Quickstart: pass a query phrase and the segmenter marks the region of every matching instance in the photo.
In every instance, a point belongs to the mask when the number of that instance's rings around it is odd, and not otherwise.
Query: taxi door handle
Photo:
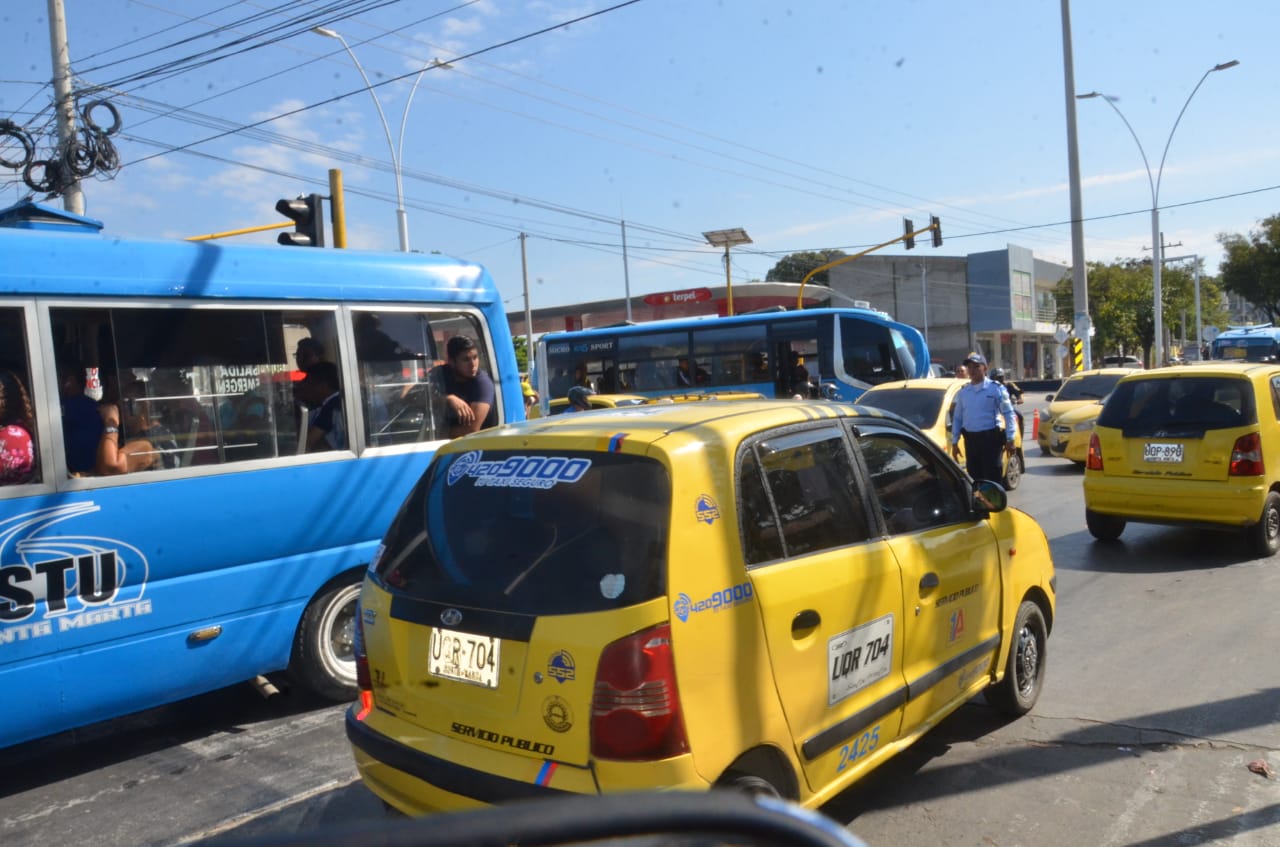
[[[929,589],[935,588],[939,586],[940,582],[938,575],[933,572],[928,572],[922,576],[919,582],[919,587],[922,593]]]
[[[791,631],[794,638],[799,638],[807,636],[820,625],[821,619],[819,613],[810,609],[797,613],[792,622]]]

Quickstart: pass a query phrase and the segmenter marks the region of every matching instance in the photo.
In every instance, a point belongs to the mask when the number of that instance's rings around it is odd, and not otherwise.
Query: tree
[[[1261,229],[1250,232],[1247,238],[1238,234],[1222,233],[1217,237],[1226,254],[1221,269],[1222,284],[1226,291],[1237,294],[1264,311],[1274,324],[1280,316],[1280,215],[1274,215],[1260,221]]]
[[[512,341],[519,371],[523,373],[528,373],[528,352],[525,336],[522,335],[518,336],[513,336]]]
[[[1090,319],[1095,330],[1091,345],[1095,359],[1118,353],[1134,353],[1140,351],[1144,360],[1149,360],[1154,340],[1154,311],[1151,259],[1127,259],[1108,264],[1090,262],[1088,271]],[[1191,268],[1169,266],[1162,275],[1163,312],[1167,329],[1176,339],[1185,335],[1189,343],[1194,343],[1194,282]],[[1226,319],[1220,303],[1220,288],[1214,279],[1201,277],[1201,311],[1203,324],[1212,325]],[[1069,326],[1073,323],[1072,302],[1072,279],[1068,276],[1060,282],[1055,292],[1058,304],[1057,323]],[[1180,322],[1186,315],[1187,328]]]
[[[839,249],[825,249],[818,251],[807,251],[791,254],[783,258],[766,274],[765,281],[773,281],[800,283],[809,272],[816,268],[848,255]],[[829,271],[824,271],[811,278],[811,283],[829,286]]]

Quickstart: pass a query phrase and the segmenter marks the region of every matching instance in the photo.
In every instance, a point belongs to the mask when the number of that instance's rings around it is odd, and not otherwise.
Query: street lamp
[[[343,36],[335,30],[320,26],[310,29],[313,33],[340,41],[365,82],[366,87],[374,101],[382,124],[391,155],[397,198],[397,221],[400,252],[409,252],[407,214],[405,209],[402,176],[402,157],[404,136],[410,105],[423,74],[429,69],[437,67],[444,68],[452,68],[450,64],[433,59],[419,70],[406,101],[400,125],[399,140],[398,146],[393,142],[390,129],[379,99],[363,67]]]
[[[1158,198],[1163,169],[1170,144],[1182,117],[1195,94],[1211,73],[1228,69],[1240,64],[1236,59],[1213,66],[1207,70],[1188,96],[1171,129],[1157,170],[1153,178],[1149,162],[1136,132],[1115,103],[1118,98],[1106,95],[1096,91],[1077,95],[1077,99],[1102,98],[1122,120],[1137,144],[1147,172],[1152,196],[1152,230],[1154,326],[1153,364],[1157,367],[1163,363],[1162,272],[1162,237],[1160,231]]]
[[[727,301],[727,316],[734,316],[734,310],[731,279],[730,254],[730,249],[733,245],[753,243],[751,239],[742,228],[704,232],[703,236],[710,245],[724,247],[724,258],[726,279]]]

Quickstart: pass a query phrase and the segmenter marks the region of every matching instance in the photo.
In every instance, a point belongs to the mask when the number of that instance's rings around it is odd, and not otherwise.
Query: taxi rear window
[[[579,451],[473,451],[438,457],[412,492],[387,534],[376,572],[389,590],[416,598],[475,608],[535,615],[574,614],[620,608],[664,595],[671,483],[664,467],[655,460],[630,455]]]
[[[1126,436],[1140,436],[1163,432],[1172,436],[1183,430],[1188,434],[1209,430],[1238,427],[1258,423],[1251,383],[1244,379],[1216,376],[1134,379],[1119,384],[1111,395],[1098,419],[1098,426],[1121,429]]]
[[[917,426],[923,428],[932,424],[937,420],[945,392],[931,389],[879,389],[865,394],[857,401],[863,405],[875,407],[896,413]]]
[[[1069,379],[1062,386],[1058,394],[1054,397],[1054,401],[1093,400],[1098,400],[1107,396],[1123,375],[1119,374],[1096,374],[1074,379]]]

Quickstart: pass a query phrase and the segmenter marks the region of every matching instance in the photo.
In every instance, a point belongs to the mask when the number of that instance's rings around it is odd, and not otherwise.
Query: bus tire
[[[360,574],[356,573],[331,583],[319,592],[306,607],[296,633],[288,673],[295,682],[319,697],[337,702],[353,700],[358,694],[354,653],[356,604],[361,588]]]

